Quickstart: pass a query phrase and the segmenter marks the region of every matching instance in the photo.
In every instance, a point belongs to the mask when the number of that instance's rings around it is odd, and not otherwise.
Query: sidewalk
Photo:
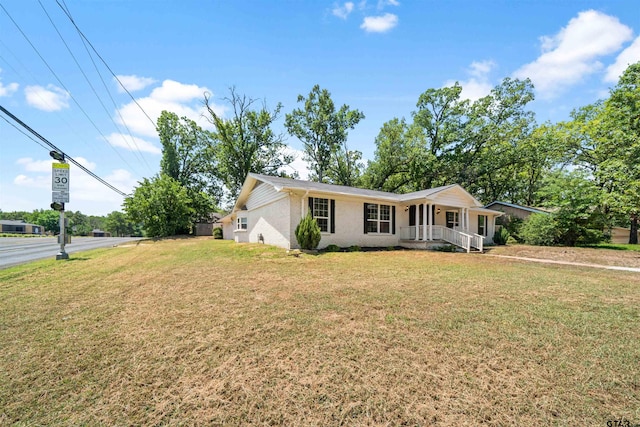
[[[567,265],[585,267],[606,269],[613,270],[621,271],[636,272],[640,273],[640,268],[629,267],[613,266],[596,264],[584,263],[573,262],[567,261],[561,261],[546,259],[531,258],[514,256],[503,255],[499,255],[485,254],[488,256],[511,259],[519,260],[523,261],[553,264]]]

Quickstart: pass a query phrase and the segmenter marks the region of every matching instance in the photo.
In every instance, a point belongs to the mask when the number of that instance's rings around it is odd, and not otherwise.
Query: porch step
[[[425,241],[419,240],[417,241],[412,239],[410,240],[404,240],[400,239],[399,246],[410,249],[434,250],[438,247],[445,246],[456,246],[460,252],[466,252],[463,248],[459,247],[448,242],[443,240],[437,240]],[[476,248],[471,247],[470,253],[482,253]]]

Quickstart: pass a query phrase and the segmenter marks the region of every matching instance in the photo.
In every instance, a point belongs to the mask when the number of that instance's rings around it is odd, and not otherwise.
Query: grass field
[[[67,262],[43,261],[0,271],[0,425],[480,425],[607,425],[607,420],[624,419],[640,424],[640,274],[523,263],[483,255],[408,251],[289,256],[282,250],[262,245],[237,245],[229,242],[198,238],[159,241],[82,253]]]

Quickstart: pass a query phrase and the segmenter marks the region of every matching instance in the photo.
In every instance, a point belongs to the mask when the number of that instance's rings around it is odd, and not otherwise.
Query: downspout
[[[301,219],[305,216],[304,213],[304,200],[307,196],[309,192],[309,190],[308,189],[302,197],[301,200]]]

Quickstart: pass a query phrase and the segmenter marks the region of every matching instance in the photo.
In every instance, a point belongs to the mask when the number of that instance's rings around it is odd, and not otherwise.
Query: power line
[[[55,30],[64,45],[80,71],[107,115],[118,131],[121,132],[120,129],[112,117],[87,75],[78,61],[67,43],[41,1],[42,0],[38,0],[39,4]],[[135,147],[135,149],[125,140],[130,149],[137,155],[138,159],[143,161],[148,168],[150,168],[137,146],[129,130],[129,135]]]
[[[102,137],[107,144],[130,169],[135,170],[109,142],[106,137],[89,116],[84,109],[62,81],[57,74],[51,67],[28,37],[2,4],[0,2],[0,6],[28,43],[33,49],[46,66],[76,105],[93,126]]]
[[[82,38],[88,43],[91,48],[116,80],[133,101],[139,108],[147,118],[152,124],[154,128],[156,128],[156,124],[150,117],[124,85],[113,71],[84,34],[80,29],[71,16],[69,11],[64,7],[61,4],[59,0],[56,0],[56,2],[63,11],[74,26]]]
[[[6,117],[2,116],[0,116],[4,121],[21,133],[26,137],[30,139],[34,142],[39,145],[46,150],[48,150],[48,148],[42,144],[42,143],[35,139],[30,135],[28,134],[23,130],[18,127],[13,123],[10,122]]]
[[[128,195],[91,171],[74,159],[66,154],[66,153],[35,131],[5,108],[0,104],[0,110],[21,126],[54,150],[64,155],[65,159],[67,159],[86,173],[110,189],[125,197]]]

